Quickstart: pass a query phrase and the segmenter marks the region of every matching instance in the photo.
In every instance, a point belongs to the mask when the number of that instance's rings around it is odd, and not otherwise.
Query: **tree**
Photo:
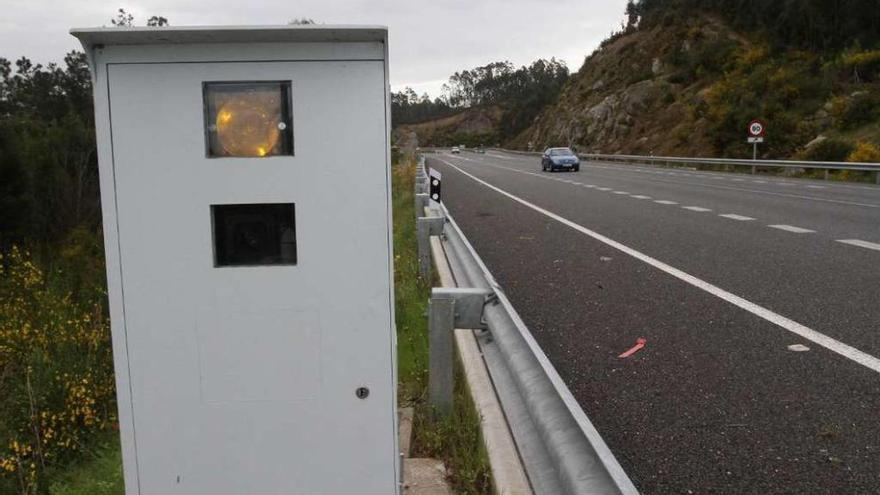
[[[148,27],[163,27],[169,25],[168,19],[164,17],[160,16],[153,16],[148,19],[147,24]]]
[[[627,22],[624,30],[627,32],[637,29],[641,14],[639,7],[635,2],[635,0],[628,0],[625,12],[627,17]]]
[[[0,188],[0,203],[5,210],[7,206],[26,224],[15,226],[2,219],[5,240],[45,243],[58,242],[77,226],[96,231],[100,222],[100,208],[90,76],[84,53],[71,51],[65,58],[65,68],[50,64],[44,67],[23,57],[15,61],[15,71],[8,60],[0,58],[0,118],[3,122],[0,143],[0,174],[5,187]]]
[[[111,24],[116,27],[130,27],[134,26],[134,16],[122,8],[119,8],[115,18],[111,19]],[[154,15],[149,18],[146,25],[149,27],[162,27],[170,25],[168,19],[162,16],[158,16]]]
[[[116,27],[129,27],[133,26],[134,16],[126,12],[123,8],[119,8],[117,14],[115,18],[111,19],[111,24]]]
[[[691,16],[709,14],[721,17],[737,29],[763,34],[781,48],[797,48],[811,50],[839,50],[858,42],[863,46],[872,46],[880,41],[880,11],[875,0],[780,0],[776,1],[756,0],[637,0],[633,6],[644,22],[659,24],[668,15]]]
[[[452,107],[465,108],[476,106],[499,105],[504,109],[501,127],[502,137],[512,137],[530,125],[542,108],[557,98],[569,76],[569,72],[564,63],[555,59],[545,60],[541,59],[517,69],[509,61],[495,62],[476,68],[454,73],[443,87],[445,99]]]

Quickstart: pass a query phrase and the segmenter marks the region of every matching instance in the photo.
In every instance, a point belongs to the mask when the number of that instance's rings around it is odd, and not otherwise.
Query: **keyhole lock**
[[[356,397],[360,399],[365,399],[369,396],[370,392],[368,388],[366,387],[360,387],[356,389]]]

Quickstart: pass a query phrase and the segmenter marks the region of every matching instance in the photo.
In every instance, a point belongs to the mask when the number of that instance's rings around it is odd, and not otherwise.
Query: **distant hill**
[[[768,126],[767,144],[760,149],[765,157],[780,158],[799,156],[816,159],[841,160],[849,158],[880,158],[880,49],[867,49],[854,42],[856,32],[840,33],[838,37],[850,36],[849,45],[828,37],[806,37],[780,23],[777,33],[765,25],[752,31],[732,29],[732,23],[741,26],[757,21],[718,15],[695,6],[709,1],[650,1],[651,10],[633,18],[629,27],[608,39],[569,80],[556,102],[547,106],[530,127],[506,144],[519,148],[572,144],[580,148],[610,153],[647,153],[698,156],[749,156],[752,150],[746,143],[746,126],[754,118],[764,119]],[[792,39],[779,39],[781,32]],[[875,36],[866,30],[866,40]],[[876,8],[866,16],[877,16]]]
[[[405,127],[422,142],[440,145],[458,144],[473,132],[480,134],[475,140],[485,142],[496,136],[504,146],[522,149],[564,145],[610,153],[666,154],[696,156],[751,157],[751,148],[746,142],[746,125],[753,119],[763,119],[768,125],[767,143],[759,151],[766,158],[804,157],[810,159],[880,161],[880,13],[875,0],[803,0],[796,2],[689,0],[641,0],[628,6],[629,25],[606,40],[541,108],[526,125],[519,125],[515,134],[500,132],[506,120],[495,111],[471,110],[441,119]]]
[[[499,106],[491,106],[468,109],[450,116],[414,124],[406,124],[395,127],[392,133],[392,142],[401,148],[430,147],[445,147],[463,144],[470,147],[479,146],[496,146],[499,142],[499,125],[503,112]]]

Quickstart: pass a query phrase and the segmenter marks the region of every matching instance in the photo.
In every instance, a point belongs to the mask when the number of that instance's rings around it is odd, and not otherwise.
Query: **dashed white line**
[[[679,203],[674,201],[664,200],[658,200],[654,202],[659,204],[666,205],[678,205]]]
[[[613,194],[622,195],[628,195],[631,193],[624,191],[614,191]]]
[[[846,239],[842,240],[837,240],[837,242],[850,245],[859,247],[873,250],[880,251],[880,244],[870,242],[856,239]]]
[[[814,233],[817,231],[794,226],[788,225],[781,224],[783,225],[768,225],[768,227],[789,232],[799,234]]]
[[[694,206],[688,206],[682,208],[684,209],[696,212],[710,212],[713,210],[705,208]]]
[[[644,200],[648,200],[653,199],[649,196],[641,195],[633,195],[635,196],[631,196],[635,199]]]
[[[443,162],[474,181],[583,234],[622,252],[684,282],[719,298],[794,334],[799,336],[880,374],[880,359],[763,307],[636,250],[538,206],[480,179],[443,159]],[[880,244],[875,246],[880,251]]]
[[[718,216],[725,218],[738,221],[752,221],[756,219],[754,218],[740,215],[734,214],[722,214]]]
[[[598,188],[599,191],[605,191],[605,192],[613,190],[611,189],[613,188],[609,188],[601,187],[603,188]]]

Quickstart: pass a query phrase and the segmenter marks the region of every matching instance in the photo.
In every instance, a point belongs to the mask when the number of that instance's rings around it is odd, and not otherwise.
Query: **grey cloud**
[[[538,58],[558,57],[566,61],[572,70],[577,70],[584,59],[611,30],[619,27],[626,0],[568,0],[554,1],[532,0],[410,0],[309,0],[294,2],[275,0],[244,2],[240,0],[147,0],[122,5],[116,0],[4,0],[4,19],[0,20],[0,56],[13,59],[24,55],[37,62],[60,61],[67,51],[79,48],[75,40],[67,33],[70,27],[106,25],[120,6],[135,16],[138,23],[143,24],[150,15],[164,15],[175,25],[231,24],[282,24],[293,18],[306,17],[325,23],[382,24],[390,28],[391,76],[395,87],[410,85],[436,92],[440,82],[456,71],[505,58],[520,66]]]

